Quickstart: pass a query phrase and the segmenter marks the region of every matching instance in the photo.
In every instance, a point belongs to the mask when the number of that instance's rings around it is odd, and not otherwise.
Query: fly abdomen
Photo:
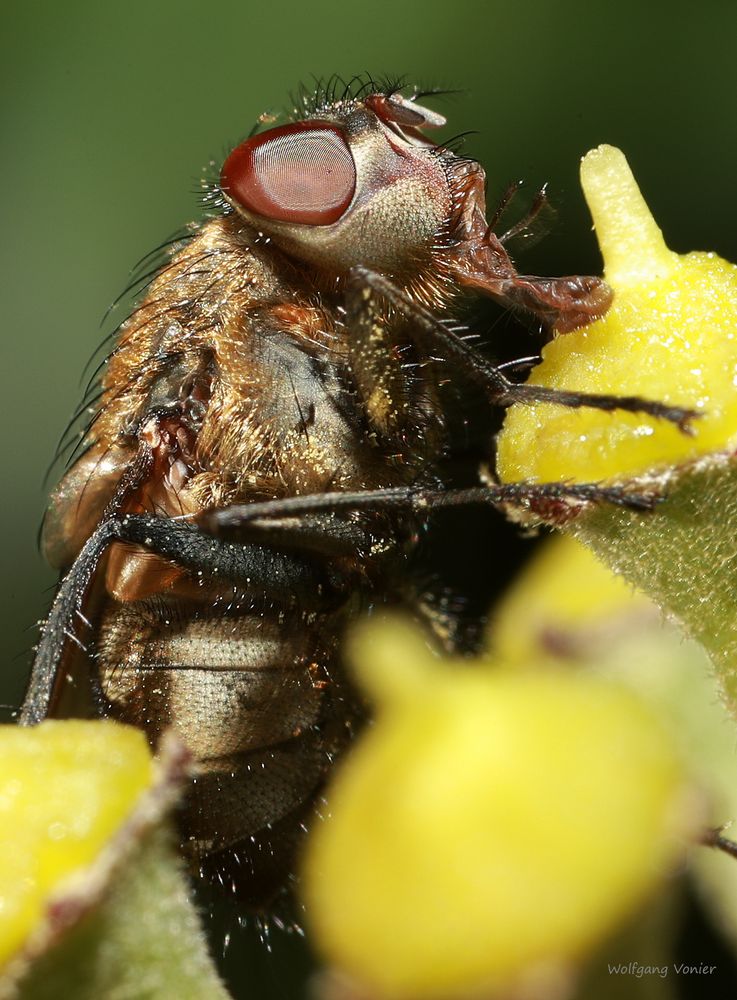
[[[103,619],[97,659],[101,689],[113,712],[134,725],[145,726],[154,742],[166,726],[174,726],[197,758],[208,758],[268,745],[294,735],[315,721],[320,696],[312,665],[325,653],[313,630],[307,630],[304,613],[293,612],[290,624],[280,619],[280,613],[218,613],[217,607],[202,609],[193,604],[153,598],[131,604],[114,603]]]
[[[262,905],[278,886],[268,873],[283,869],[285,858],[276,866],[274,854],[293,850],[330,764],[349,737],[354,710],[340,680],[335,651],[346,608],[334,599],[324,611],[304,610],[231,592],[226,595],[208,591],[206,601],[160,595],[128,603],[110,599],[102,616],[97,647],[97,678],[103,713],[144,729],[154,745],[165,728],[174,728],[195,758],[195,776],[181,815],[183,840],[197,863],[221,876],[239,865],[248,864],[248,878],[231,879],[247,889],[247,901]],[[279,842],[272,846],[270,832],[278,824],[281,829]]]

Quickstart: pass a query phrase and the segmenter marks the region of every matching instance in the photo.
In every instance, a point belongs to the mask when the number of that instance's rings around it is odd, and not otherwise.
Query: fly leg
[[[284,548],[297,547],[301,552],[310,551],[330,559],[348,558],[348,571],[358,566],[368,578],[385,564],[402,558],[404,543],[411,543],[417,535],[412,532],[439,508],[484,504],[515,510],[526,509],[542,518],[563,523],[587,503],[607,503],[636,511],[651,510],[661,498],[657,493],[594,484],[536,483],[512,483],[462,489],[437,489],[408,486],[349,492],[333,492],[299,496],[209,510],[200,515],[199,523],[214,536],[275,543]],[[404,586],[385,593],[419,617],[448,650],[457,648],[459,619],[453,610],[426,591],[427,581],[403,573]]]
[[[529,503],[559,500],[579,504],[590,502],[603,502],[635,511],[652,511],[662,497],[656,492],[643,493],[624,486],[606,486],[599,483],[540,483],[519,482],[457,489],[438,489],[407,486],[349,492],[327,492],[215,509],[201,515],[200,522],[206,530],[216,535],[237,530],[246,531],[250,524],[255,531],[263,531],[263,525],[286,519],[303,518],[325,512],[352,511],[401,511],[424,515],[436,509],[482,503],[499,506],[509,503]]]
[[[371,526],[359,519],[348,520],[336,512],[342,509],[327,504],[314,506],[300,502],[316,497],[364,496],[370,491],[359,491],[355,494],[327,493],[238,505],[208,510],[197,516],[197,523],[209,534],[241,544],[267,544],[284,552],[293,551],[318,557],[323,560],[359,559],[363,566],[380,555],[386,555],[392,547],[389,530],[384,532],[373,520]],[[289,513],[296,500],[295,513]],[[362,510],[360,505],[350,510]]]
[[[351,374],[363,404],[362,409],[368,419],[373,435],[396,447],[397,451],[411,450],[421,436],[426,450],[431,437],[432,416],[427,412],[428,391],[426,386],[421,388],[413,378],[406,354],[407,349],[414,350],[415,344],[405,344],[403,348],[391,338],[386,320],[386,298],[360,275],[347,282],[345,304],[350,333],[347,339]]]
[[[440,352],[463,368],[486,392],[492,403],[502,406],[508,406],[514,403],[532,404],[542,402],[577,408],[586,407],[609,411],[619,410],[650,415],[674,423],[685,433],[690,433],[690,423],[701,415],[698,411],[669,405],[637,396],[621,396],[561,390],[524,383],[511,382],[501,371],[455,333],[438,321],[427,308],[409,299],[386,277],[363,267],[355,267],[352,272],[355,281],[360,280],[374,290],[413,321],[419,339],[431,350]],[[554,282],[569,279],[544,279]]]
[[[385,556],[395,555],[402,544],[398,529],[399,517],[408,525],[424,522],[438,509],[479,504],[494,506],[503,512],[525,510],[548,521],[561,525],[574,516],[584,505],[604,503],[635,511],[651,511],[663,497],[656,490],[644,491],[622,486],[608,486],[597,483],[580,484],[523,482],[458,489],[438,489],[407,486],[350,492],[329,492],[233,506],[209,511],[201,516],[201,525],[215,535],[272,539],[272,527],[277,530],[288,524],[304,526],[308,536],[317,531],[307,545],[324,550],[326,542],[325,534],[320,538],[320,524],[327,525],[337,516],[351,512],[354,518],[360,511],[367,524],[377,527],[377,514],[387,517],[394,530],[379,540],[377,530],[372,531],[373,544],[370,550],[363,549],[362,566],[369,567]],[[415,595],[399,592],[395,595],[422,615],[433,629],[437,623],[437,615],[429,617]],[[355,528],[355,522],[339,520],[340,524]],[[294,542],[300,538],[295,532]],[[439,635],[443,642],[448,637]]]

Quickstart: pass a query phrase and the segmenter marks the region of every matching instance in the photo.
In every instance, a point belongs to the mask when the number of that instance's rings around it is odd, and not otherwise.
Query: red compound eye
[[[339,220],[352,200],[356,183],[356,168],[343,133],[329,122],[311,121],[292,124],[276,128],[248,140],[236,148],[225,161],[221,175],[221,185],[225,193],[249,211],[274,220],[311,225],[327,225]]]

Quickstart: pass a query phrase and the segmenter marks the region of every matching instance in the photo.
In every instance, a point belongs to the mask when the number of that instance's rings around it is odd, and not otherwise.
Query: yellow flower
[[[604,276],[615,292],[614,304],[604,318],[570,334],[558,336],[542,350],[543,360],[529,380],[544,386],[617,395],[635,395],[700,411],[703,415],[693,423],[693,437],[685,436],[677,427],[645,415],[541,405],[510,407],[498,444],[498,471],[503,480],[584,481],[627,477],[733,445],[737,429],[737,267],[712,253],[677,254],[669,250],[636,184],[622,152],[603,145],[583,158],[581,181],[593,217],[605,265]]]
[[[364,626],[350,646],[362,680],[378,703],[377,719],[340,772],[328,795],[330,816],[313,830],[305,870],[304,892],[308,918],[318,946],[330,963],[374,998],[447,998],[483,988],[484,995],[532,986],[553,990],[581,957],[610,932],[662,880],[701,818],[669,737],[651,711],[621,685],[593,676],[555,670],[504,671],[496,663],[440,662],[408,625],[392,622]]]
[[[112,722],[49,721],[33,728],[0,726],[0,967],[19,950],[42,917],[51,898],[95,858],[132,811],[141,793],[152,783],[153,765],[150,751],[142,733]]]

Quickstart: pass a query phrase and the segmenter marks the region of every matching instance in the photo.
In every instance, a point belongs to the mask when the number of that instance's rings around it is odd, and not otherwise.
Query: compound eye
[[[329,122],[313,121],[296,123],[276,128],[248,140],[236,148],[226,159],[221,175],[221,187],[226,194],[250,212],[273,220],[310,225],[328,225],[337,221],[345,212],[353,197],[356,184],[356,167],[343,133]]]

